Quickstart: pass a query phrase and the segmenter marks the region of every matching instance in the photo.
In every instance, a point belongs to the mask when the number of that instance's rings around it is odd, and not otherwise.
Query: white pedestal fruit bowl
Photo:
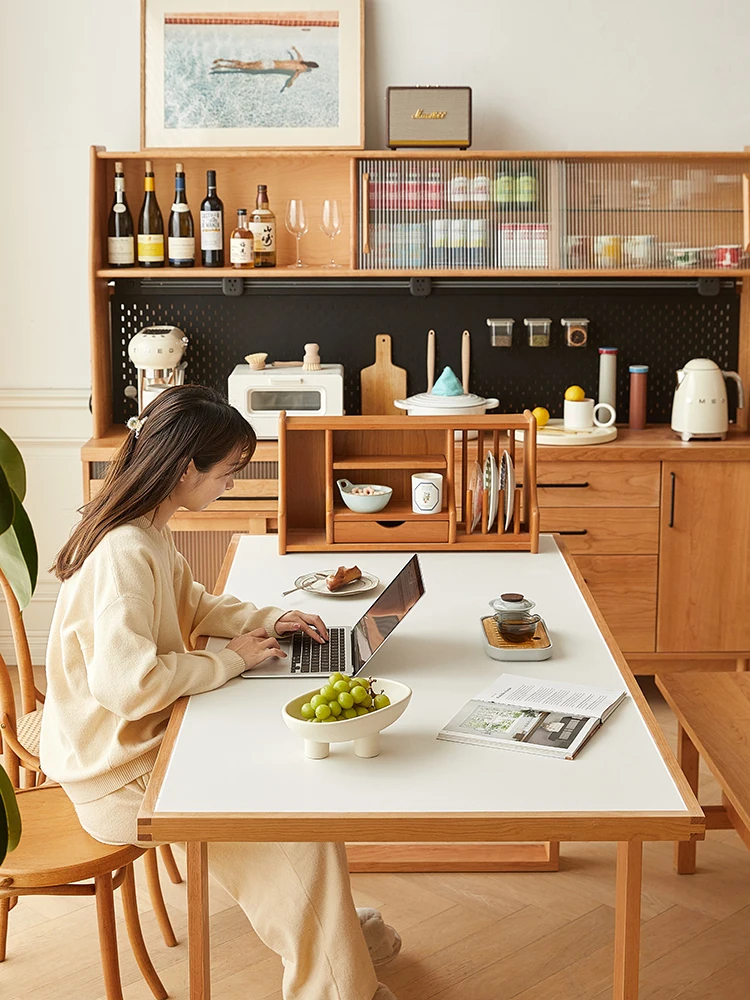
[[[390,698],[390,705],[353,719],[338,719],[334,722],[314,722],[303,719],[300,708],[319,692],[319,688],[294,697],[282,707],[282,717],[288,728],[303,739],[305,756],[314,759],[322,759],[328,756],[330,743],[354,742],[354,754],[365,758],[377,756],[379,752],[380,733],[399,719],[407,707],[412,695],[412,689],[401,682],[377,678],[376,687]],[[322,675],[321,682],[325,681],[327,675]]]

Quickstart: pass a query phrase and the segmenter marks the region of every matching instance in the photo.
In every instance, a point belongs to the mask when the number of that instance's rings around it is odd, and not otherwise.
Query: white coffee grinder
[[[162,391],[173,386],[184,384],[186,364],[182,358],[189,341],[184,332],[175,326],[164,325],[144,328],[134,335],[128,345],[128,354],[138,373],[137,397],[139,413]]]

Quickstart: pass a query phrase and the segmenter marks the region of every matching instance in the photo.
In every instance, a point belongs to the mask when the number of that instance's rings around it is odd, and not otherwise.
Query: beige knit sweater
[[[186,560],[175,548],[168,526],[159,532],[145,516],[109,531],[75,574],[62,584],[52,623],[46,659],[47,687],[41,734],[41,765],[46,774],[61,783],[73,802],[88,802],[119,788],[152,769],[173,705],[179,697],[214,689],[240,673],[245,665],[237,653],[227,648],[219,652],[193,651],[197,635],[233,637],[261,626],[273,636],[275,623],[284,611],[274,607],[258,608],[229,596],[215,597],[194,581]]]

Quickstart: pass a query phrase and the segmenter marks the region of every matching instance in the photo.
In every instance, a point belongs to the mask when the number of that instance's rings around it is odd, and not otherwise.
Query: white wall
[[[139,134],[139,0],[0,0],[0,116],[3,235],[0,245],[0,424],[16,437],[29,466],[28,507],[38,535],[42,567],[48,566],[74,520],[81,501],[80,443],[89,436],[88,398],[88,146],[94,142],[112,149],[137,149]],[[475,149],[740,149],[750,141],[750,110],[743,73],[750,27],[750,5],[731,0],[566,0],[366,0],[367,147],[380,148],[385,142],[385,87],[390,84],[462,84],[473,86]],[[38,598],[26,616],[39,658],[56,588],[43,573]],[[0,619],[0,653],[8,652],[8,638]]]

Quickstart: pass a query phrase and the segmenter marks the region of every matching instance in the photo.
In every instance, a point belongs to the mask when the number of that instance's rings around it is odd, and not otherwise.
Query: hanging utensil
[[[464,395],[469,393],[469,379],[470,357],[470,331],[464,330],[462,335],[461,354],[462,376],[462,383]]]
[[[431,393],[434,384],[435,364],[435,331],[431,328],[428,332],[427,347],[427,393]]]

